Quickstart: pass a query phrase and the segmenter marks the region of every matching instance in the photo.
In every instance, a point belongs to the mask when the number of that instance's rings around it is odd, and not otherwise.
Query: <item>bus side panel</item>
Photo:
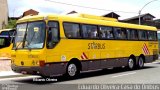
[[[2,60],[7,59],[11,59],[11,51],[13,44],[12,44],[8,47],[7,47],[0,49],[0,59],[4,59]]]

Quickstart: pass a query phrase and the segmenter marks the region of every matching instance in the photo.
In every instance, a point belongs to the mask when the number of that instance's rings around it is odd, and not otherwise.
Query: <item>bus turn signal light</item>
[[[41,60],[40,59],[39,64],[41,67],[45,66],[45,61]]]

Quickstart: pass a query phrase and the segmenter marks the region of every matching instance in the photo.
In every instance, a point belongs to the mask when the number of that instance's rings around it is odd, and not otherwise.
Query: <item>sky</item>
[[[24,11],[26,11],[30,9],[33,9],[39,12],[41,13],[39,14],[55,13],[60,14],[64,14],[71,11],[76,11],[80,13],[83,13],[97,15],[99,16],[104,15],[113,11],[121,16],[119,19],[124,19],[139,15],[138,14],[139,10],[141,10],[144,5],[151,1],[154,1],[143,8],[142,12],[141,12],[142,14],[149,13],[156,17],[155,19],[160,19],[160,0],[154,0],[156,1],[150,0],[8,0],[9,16],[12,17],[18,17],[22,15]],[[71,6],[72,5],[60,4],[61,3],[65,3],[74,5],[83,6],[85,7],[83,7]],[[102,10],[100,10],[87,8],[83,8],[86,7],[97,8]],[[54,3],[56,2],[60,2],[60,3]]]

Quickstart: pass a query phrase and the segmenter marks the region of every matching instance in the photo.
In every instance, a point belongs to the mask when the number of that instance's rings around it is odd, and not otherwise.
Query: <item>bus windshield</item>
[[[29,49],[36,49],[43,48],[45,37],[45,22],[41,21],[37,21],[39,22],[33,22],[18,24],[17,27],[16,34],[13,46],[13,49],[24,49],[22,48]]]

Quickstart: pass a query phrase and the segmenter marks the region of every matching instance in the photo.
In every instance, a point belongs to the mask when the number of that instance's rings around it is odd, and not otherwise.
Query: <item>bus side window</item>
[[[54,48],[57,43],[58,43],[60,39],[59,34],[58,24],[59,23],[50,21],[49,23],[48,21],[49,30],[48,28],[48,33],[47,44],[47,48]]]
[[[9,47],[11,43],[10,40],[10,38],[5,38],[5,47]]]
[[[155,31],[148,31],[148,39],[153,41],[156,40],[157,40],[157,36]]]
[[[153,32],[152,31],[148,31],[147,34],[148,34],[148,38],[149,40],[153,40]]]
[[[99,27],[100,32],[99,30],[100,34],[100,38],[105,39],[113,39],[114,37],[113,36],[113,32],[112,27],[102,26]]]
[[[147,36],[147,31],[141,30],[139,30],[139,39],[142,40],[147,40],[148,39]]]
[[[92,39],[99,38],[98,35],[98,29],[96,25],[82,25],[82,30],[83,38]]]
[[[6,37],[0,37],[0,48],[9,47],[10,45],[10,39]]]
[[[116,28],[115,26],[114,31],[116,40],[117,39],[127,39],[126,30],[125,28]]]
[[[0,48],[2,48],[6,46],[5,43],[5,38],[1,37],[0,38]]]
[[[80,33],[80,28],[79,24],[73,23],[64,23],[63,26],[64,24],[64,29],[66,37],[69,38],[81,38]]]
[[[157,40],[158,38],[157,33],[158,32],[154,31],[154,40]]]
[[[130,40],[138,40],[138,35],[137,30],[131,29],[127,29],[127,33],[129,41]]]

